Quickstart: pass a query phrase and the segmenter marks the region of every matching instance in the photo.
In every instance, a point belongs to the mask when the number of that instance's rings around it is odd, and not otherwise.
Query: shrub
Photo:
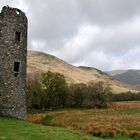
[[[39,109],[43,108],[44,104],[43,100],[44,98],[44,92],[41,85],[40,81],[37,79],[33,79],[35,80],[28,80],[28,84],[27,89],[28,87],[27,94],[27,108],[28,110],[35,109]]]
[[[69,88],[69,106],[74,107],[83,107],[83,103],[85,99],[86,95],[87,87],[85,84],[73,84],[75,85],[71,85]]]
[[[95,84],[91,83],[88,87],[88,101],[90,102],[90,106],[96,108],[106,108],[108,107],[108,103],[110,100],[111,95],[111,91],[110,87],[106,85],[102,82],[97,82],[99,83],[93,83]]]
[[[140,93],[132,93],[130,90],[129,92],[117,94],[112,94],[112,101],[129,101],[140,100]]]

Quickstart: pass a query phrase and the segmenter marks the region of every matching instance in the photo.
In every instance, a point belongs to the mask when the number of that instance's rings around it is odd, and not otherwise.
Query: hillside
[[[122,82],[124,82],[131,85],[135,86],[140,87],[140,70],[114,70],[116,71],[111,71],[107,73],[113,77],[113,78]]]
[[[27,72],[29,77],[32,77],[40,75],[42,72],[46,72],[49,70],[54,72],[58,72],[63,74],[69,84],[74,83],[72,84],[79,83],[83,83],[87,84],[90,82],[95,82],[102,81],[108,84],[112,87],[113,91],[118,93],[119,92],[123,92],[131,90],[137,90],[132,87],[117,81],[118,80],[114,80],[114,79],[103,72],[94,68],[84,67],[78,67],[71,65],[56,57],[49,54],[44,53],[35,51],[28,51],[27,62]]]

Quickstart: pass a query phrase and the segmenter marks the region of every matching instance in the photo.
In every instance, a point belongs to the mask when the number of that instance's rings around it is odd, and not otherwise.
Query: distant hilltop
[[[140,88],[140,70],[137,70],[132,69],[128,70],[116,70],[108,72],[107,73],[115,79],[121,81],[121,82],[125,82],[126,83]]]

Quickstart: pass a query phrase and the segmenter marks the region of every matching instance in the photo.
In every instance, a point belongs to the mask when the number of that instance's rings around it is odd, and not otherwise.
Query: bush
[[[132,93],[130,90],[129,92],[117,94],[113,94],[112,97],[112,101],[129,101],[140,100],[140,93]]]
[[[83,107],[83,105],[86,95],[87,90],[87,86],[84,84],[73,84],[75,85],[71,85],[69,88],[69,106],[72,107]]]
[[[90,83],[90,85],[88,87],[88,93],[87,91],[88,95],[87,98],[87,102],[91,103],[89,105],[90,107],[99,108],[106,108],[108,107],[108,103],[110,100],[111,95],[111,91],[110,87],[106,85],[102,82],[97,82],[99,83]]]
[[[42,88],[41,84],[38,79],[34,79],[36,80],[28,80],[28,83],[27,90],[28,88],[27,93],[27,108],[28,110],[35,109],[42,109],[44,105],[44,101],[43,103],[44,97],[44,92]]]

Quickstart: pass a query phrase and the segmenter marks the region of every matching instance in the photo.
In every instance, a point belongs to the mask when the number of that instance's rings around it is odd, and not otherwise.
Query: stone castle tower
[[[27,46],[27,19],[25,15],[22,11],[18,9],[5,6],[2,10],[0,14],[0,115],[5,116],[17,117],[17,118],[25,120],[26,118],[26,66]]]

